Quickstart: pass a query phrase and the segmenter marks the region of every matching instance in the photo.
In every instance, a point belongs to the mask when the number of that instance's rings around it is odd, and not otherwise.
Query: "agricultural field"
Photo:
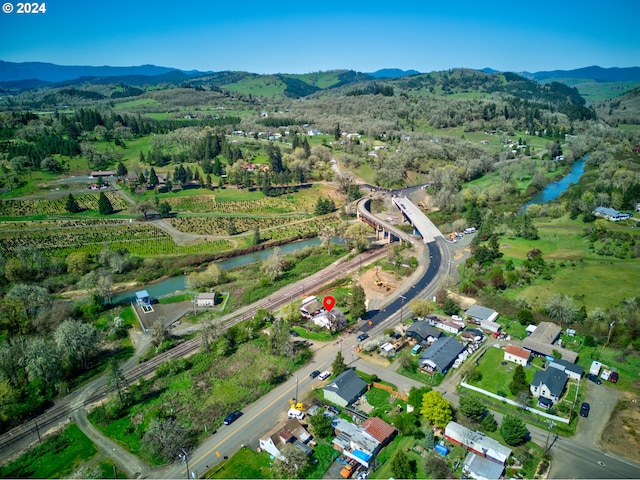
[[[54,199],[14,200],[5,200],[0,202],[0,217],[22,218],[26,217],[52,215],[70,216],[69,212],[65,208],[67,197],[68,196],[64,195]],[[85,194],[74,194],[74,197],[82,210],[98,211],[98,205],[99,193],[87,193]],[[127,210],[129,205],[121,196],[114,192],[107,191],[105,194],[109,200],[115,211],[123,210]]]
[[[308,218],[304,216],[274,216],[270,217],[242,216],[180,216],[168,220],[174,228],[182,232],[194,234],[205,235],[225,236],[230,234],[230,227],[234,228],[237,234],[248,232],[252,232],[257,228],[262,232],[266,231],[264,230],[299,222]]]
[[[152,224],[133,223],[112,221],[104,222],[100,220],[93,222],[86,220],[85,222],[71,221],[67,222],[61,221],[51,227],[34,224],[32,229],[29,224],[19,223],[5,223],[0,234],[0,251],[3,255],[11,257],[18,247],[34,246],[52,256],[63,257],[75,251],[81,251],[95,255],[107,247],[113,250],[128,250],[131,254],[145,257],[163,255],[177,255],[203,253],[216,253],[233,249],[236,244],[229,240],[218,240],[204,241],[190,245],[177,245],[170,235]]]
[[[325,185],[301,189],[296,192],[276,197],[266,197],[263,192],[239,190],[231,188],[217,190],[214,195],[202,193],[208,190],[200,189],[187,190],[183,195],[162,194],[158,195],[171,205],[172,210],[180,212],[205,213],[222,213],[230,215],[241,214],[268,214],[307,213],[312,212],[319,196],[336,197],[335,187]]]

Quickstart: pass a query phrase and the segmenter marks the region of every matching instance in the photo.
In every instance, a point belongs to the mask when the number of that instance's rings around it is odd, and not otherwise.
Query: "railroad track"
[[[285,287],[275,294],[223,317],[222,328],[225,330],[237,324],[252,318],[259,308],[275,310],[292,301],[294,297],[308,295],[324,285],[361,267],[362,265],[386,254],[388,246],[373,250],[369,250],[348,261],[338,262],[295,284]],[[4,457],[8,448],[22,440],[34,441],[41,436],[41,431],[48,429],[66,419],[75,411],[104,399],[107,393],[103,379],[96,379],[93,387],[89,386],[84,388],[95,388],[86,399],[78,401],[79,392],[67,396],[42,414],[25,422],[0,436],[0,456]],[[196,352],[200,346],[200,339],[196,337],[180,344],[175,347],[131,368],[124,373],[127,383],[131,384],[139,379],[151,376],[160,365],[167,361],[188,356]]]

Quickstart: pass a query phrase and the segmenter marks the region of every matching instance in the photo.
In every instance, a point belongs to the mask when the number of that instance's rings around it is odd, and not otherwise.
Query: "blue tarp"
[[[372,455],[370,455],[362,451],[356,449],[351,452],[353,456],[358,458],[367,462],[372,458]]]
[[[435,448],[435,451],[443,456],[446,456],[449,452],[448,448],[443,445],[439,444],[436,444],[434,450]]]

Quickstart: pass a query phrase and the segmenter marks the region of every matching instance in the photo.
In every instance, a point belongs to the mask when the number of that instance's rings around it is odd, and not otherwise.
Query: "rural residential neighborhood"
[[[460,3],[381,6],[357,1],[353,4],[239,5],[208,1],[168,6],[144,1],[103,6],[90,2],[4,3],[0,55],[0,478],[295,479],[640,479],[640,74],[635,5],[558,4],[535,17],[537,5]]]

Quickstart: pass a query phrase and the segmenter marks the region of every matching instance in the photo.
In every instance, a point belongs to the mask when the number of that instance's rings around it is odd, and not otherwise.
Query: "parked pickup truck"
[[[348,478],[352,475],[353,471],[353,466],[349,464],[345,464],[340,471],[340,475],[344,478]]]

